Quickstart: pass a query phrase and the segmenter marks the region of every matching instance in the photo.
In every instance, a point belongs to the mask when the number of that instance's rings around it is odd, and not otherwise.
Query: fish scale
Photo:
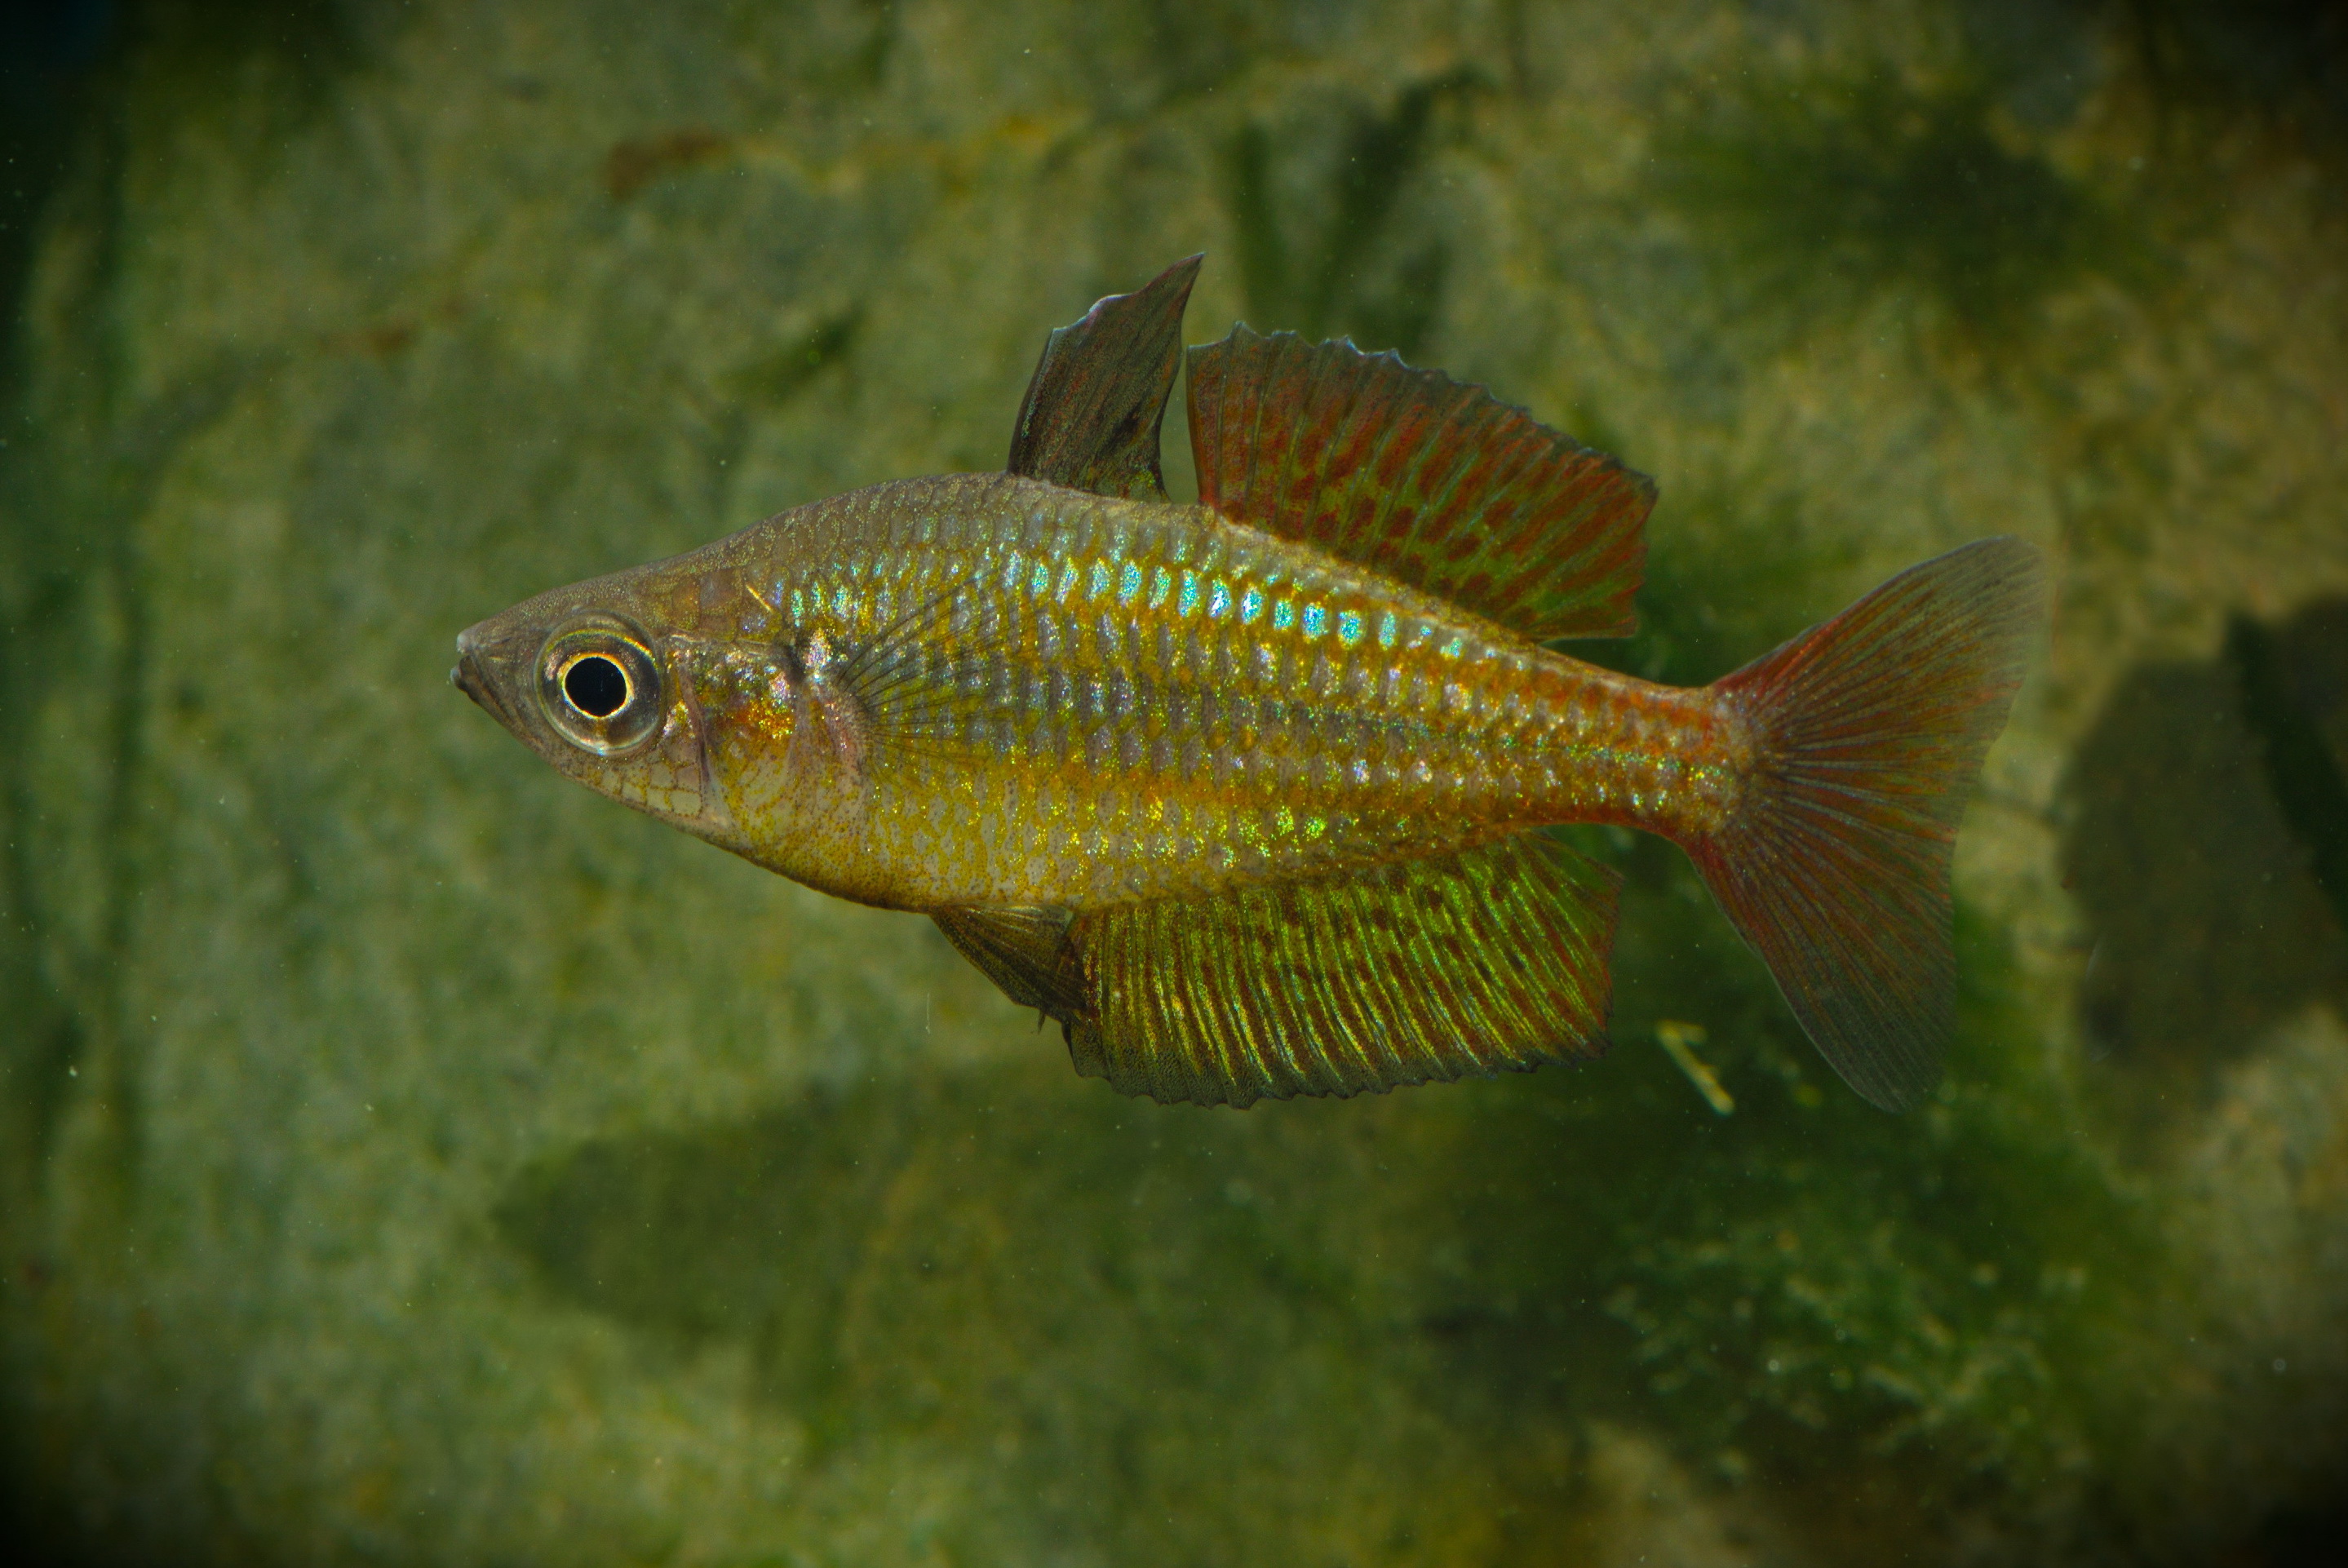
[[[705,647],[704,709],[758,745],[723,748],[716,772],[739,819],[775,823],[770,839],[798,836],[803,826],[745,792],[772,772],[793,693],[772,650],[819,636],[844,652],[892,634],[892,613],[950,599],[956,612],[910,652],[955,672],[940,701],[952,705],[951,768],[870,761],[857,781],[871,799],[838,891],[892,907],[1162,896],[1250,878],[1474,845],[1549,820],[1612,820],[1678,832],[1723,808],[1729,774],[1725,717],[1696,692],[1666,715],[1632,700],[1625,678],[1540,648],[1295,543],[1236,527],[1200,509],[1095,497],[1025,480],[987,475],[919,481],[775,536],[757,599],[803,608],[797,621],[721,607],[718,619],[747,634]],[[934,805],[939,791],[1018,805],[958,852],[940,845]],[[724,678],[745,660],[765,678]]]

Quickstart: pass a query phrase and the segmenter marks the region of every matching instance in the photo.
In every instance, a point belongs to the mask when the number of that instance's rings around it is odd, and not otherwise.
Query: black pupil
[[[570,702],[581,712],[593,718],[607,718],[623,706],[629,696],[629,683],[623,671],[611,659],[596,655],[576,660],[563,676],[563,690]]]

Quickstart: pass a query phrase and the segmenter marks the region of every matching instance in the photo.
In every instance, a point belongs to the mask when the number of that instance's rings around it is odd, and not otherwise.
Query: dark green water
[[[2327,4],[1304,5],[194,3],[32,8],[7,66],[0,465],[0,1524],[57,1563],[878,1564],[2314,1564],[2348,1525],[2348,15]],[[997,466],[1044,332],[1202,248],[1192,340],[1237,320],[1355,339],[1480,382],[1659,479],[1641,636],[1582,652],[1663,680],[1708,681],[1933,552],[1994,531],[2033,538],[2054,561],[2057,615],[1960,844],[1962,1033],[1935,1097],[1891,1119],[1836,1082],[1673,849],[1586,835],[1627,876],[1612,1057],[1577,1070],[1229,1113],[1119,1099],[963,965],[929,924],[808,894],[564,783],[445,685],[454,631],[538,589],[702,542],[795,502],[883,478]],[[1658,1041],[1682,1024],[1735,1104],[1717,1115]]]

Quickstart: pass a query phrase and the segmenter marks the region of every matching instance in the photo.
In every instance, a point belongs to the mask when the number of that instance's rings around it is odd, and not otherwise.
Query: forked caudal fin
[[[1757,755],[1739,809],[1725,829],[1686,846],[1732,923],[1765,959],[1792,1009],[1828,1062],[1863,1098],[1886,1109],[1906,1109],[1932,1088],[1952,1025],[1954,985],[1950,864],[1957,826],[1986,748],[2003,728],[2044,601],[2040,553],[2019,539],[1993,538],[1954,551],[1900,573],[1837,616],[1715,685],[1752,724]]]

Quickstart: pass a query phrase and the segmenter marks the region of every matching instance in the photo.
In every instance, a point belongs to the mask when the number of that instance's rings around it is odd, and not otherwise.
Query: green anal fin
[[[1068,1026],[1081,1018],[1084,1007],[1082,985],[1067,941],[1069,916],[1063,911],[1025,907],[968,907],[932,911],[932,917],[950,943],[1018,1006],[1034,1008]]]
[[[1596,1055],[1604,1049],[1618,877],[1537,833],[1472,851],[1314,881],[1243,887],[1203,897],[1110,907],[1081,913],[1069,929],[1086,1004],[1067,1029],[1077,1070],[1159,1101],[1245,1106],[1261,1098],[1352,1094]]]
[[[1171,266],[1134,294],[1106,296],[1077,322],[1051,332],[1020,408],[1006,468],[1009,472],[1098,494],[1152,500],[1166,499],[1160,466],[1160,426],[1179,360],[1181,316],[1202,258],[1196,254]]]
[[[1533,639],[1629,635],[1644,562],[1643,524],[1655,499],[1653,481],[1468,385],[1406,366],[1392,353],[1367,356],[1344,341],[1310,345],[1291,332],[1263,337],[1241,325],[1220,342],[1188,350],[1189,425],[1203,503],[1236,521],[1303,542],[1454,603]]]

